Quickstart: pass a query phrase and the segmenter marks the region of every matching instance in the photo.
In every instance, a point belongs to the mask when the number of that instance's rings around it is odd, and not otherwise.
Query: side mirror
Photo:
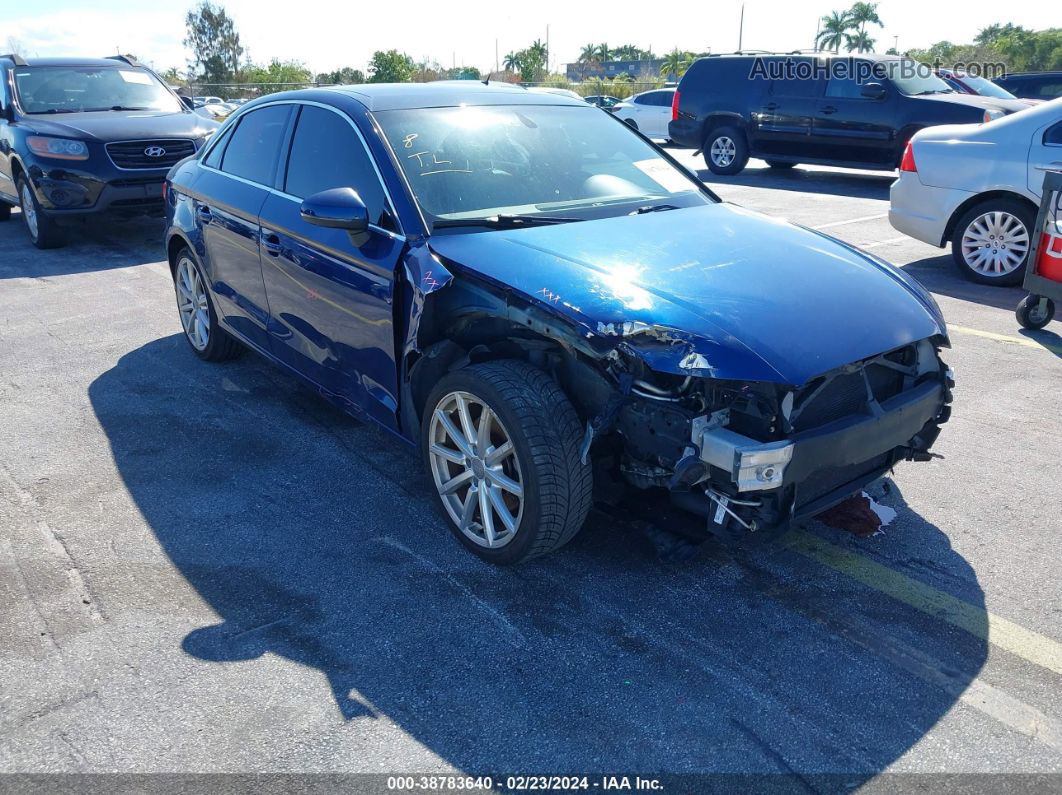
[[[369,222],[368,211],[356,191],[348,187],[331,189],[319,192],[305,199],[300,207],[300,215],[307,223],[326,228],[347,229],[356,245],[363,241],[356,238],[363,238],[368,231]]]
[[[873,82],[864,84],[861,88],[861,95],[862,97],[874,100],[879,100],[885,98],[886,94],[886,89],[881,83]]]
[[[185,107],[190,110],[195,110],[195,104],[193,100],[189,97],[185,96],[180,96],[180,98]]]

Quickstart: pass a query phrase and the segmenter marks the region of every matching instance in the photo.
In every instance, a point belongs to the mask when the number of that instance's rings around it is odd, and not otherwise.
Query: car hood
[[[52,135],[101,142],[173,137],[180,138],[199,138],[218,128],[219,124],[191,112],[115,111],[85,113],[23,116],[19,124],[41,135]]]
[[[909,97],[915,100],[965,105],[979,110],[1002,110],[1008,113],[1013,113],[1026,109],[1030,106],[1025,101],[1018,99],[1006,99],[973,94],[969,94],[956,92],[951,94],[935,94]]]
[[[798,385],[825,371],[947,331],[933,299],[914,280],[880,260],[820,233],[725,203],[692,208],[515,230],[432,235],[428,245],[459,273],[463,268],[569,318],[590,338],[612,338],[658,371],[742,380],[762,380]]]

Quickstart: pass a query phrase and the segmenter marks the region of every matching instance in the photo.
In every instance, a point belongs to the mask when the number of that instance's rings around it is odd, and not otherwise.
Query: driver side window
[[[284,185],[284,192],[301,199],[331,188],[348,187],[356,191],[368,210],[369,218],[373,223],[380,224],[386,204],[384,190],[369,155],[351,123],[337,113],[314,106],[304,105],[301,109],[291,147]]]

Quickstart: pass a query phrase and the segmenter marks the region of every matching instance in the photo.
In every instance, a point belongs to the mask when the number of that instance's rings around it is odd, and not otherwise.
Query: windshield
[[[698,185],[620,122],[590,106],[509,105],[505,106],[478,106],[382,111],[375,114],[393,149],[425,217],[432,222],[488,218],[511,215],[528,216],[539,214],[579,220],[625,214],[665,202],[669,208],[708,204],[711,200]]]
[[[879,62],[885,69],[889,78],[902,94],[913,96],[940,93],[956,93],[948,83],[933,73],[929,66],[912,60],[892,60]]]
[[[1003,99],[1017,99],[1014,95],[984,77],[965,74],[956,74],[956,78],[960,80],[967,86],[979,95],[993,97]]]
[[[130,67],[22,67],[15,70],[15,86],[19,104],[24,112],[33,114],[117,110],[181,111],[184,107],[173,94],[147,70]]]

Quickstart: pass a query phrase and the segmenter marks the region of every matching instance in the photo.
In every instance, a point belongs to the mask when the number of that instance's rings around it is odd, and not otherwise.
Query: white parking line
[[[845,220],[810,227],[815,230],[821,230],[867,221],[876,220],[889,217],[884,213]]]

